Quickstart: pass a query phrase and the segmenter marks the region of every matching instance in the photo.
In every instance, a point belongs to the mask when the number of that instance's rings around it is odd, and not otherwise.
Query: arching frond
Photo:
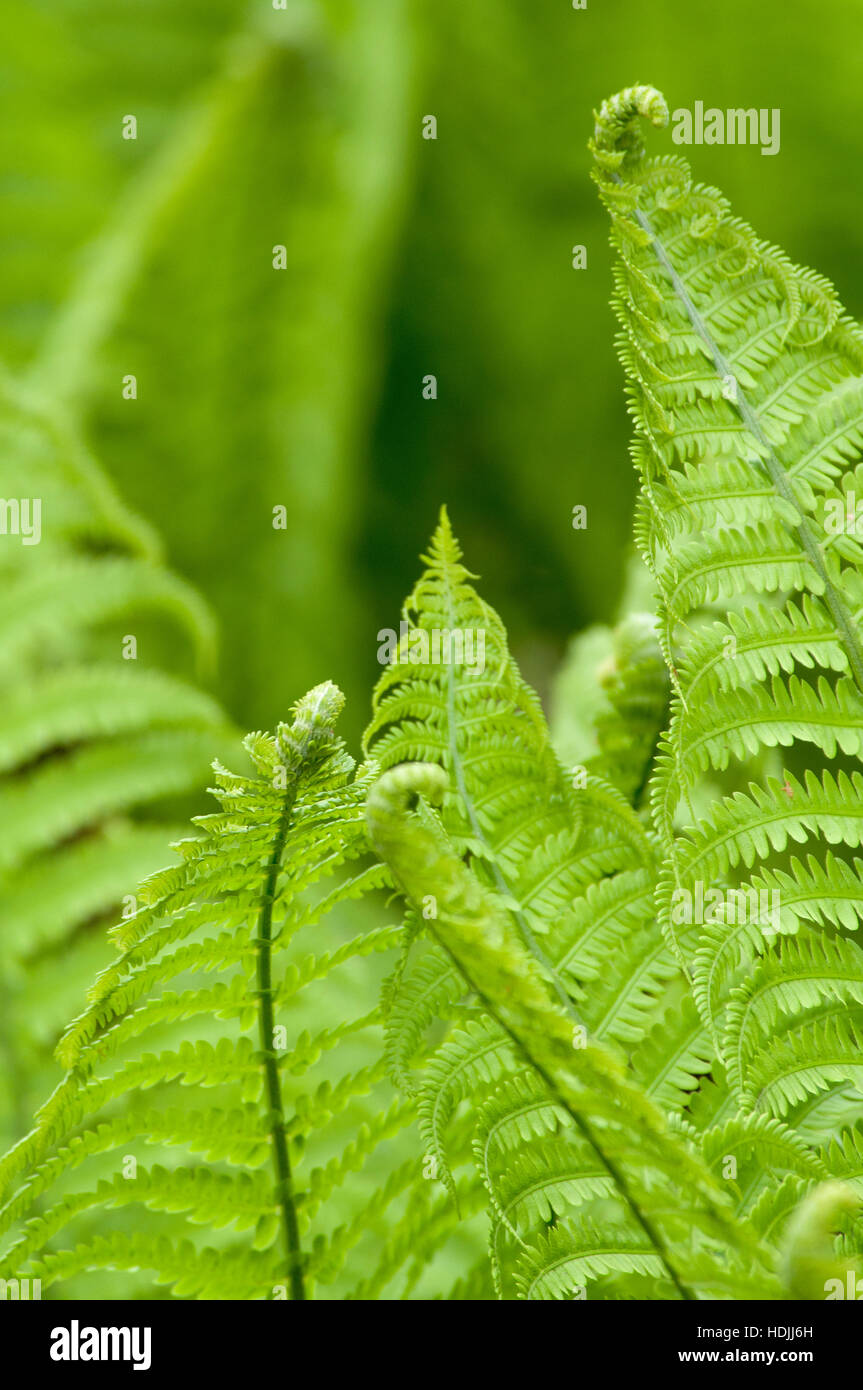
[[[99,1268],[156,1270],[179,1297],[302,1298],[317,1277],[337,1282],[351,1250],[411,1186],[397,1161],[374,1202],[352,1205],[349,1223],[340,1222],[344,1195],[388,1149],[399,1155],[399,1136],[416,1114],[412,1105],[389,1096],[383,1070],[379,1012],[351,998],[351,965],[395,946],[398,929],[381,924],[351,937],[338,924],[343,906],[386,885],[386,871],[369,860],[362,813],[371,773],[357,776],[334,731],[342,696],[328,683],[298,702],[291,725],[245,740],[256,772],[242,777],[215,764],[219,813],[199,818],[202,837],[179,843],[180,862],[145,882],[135,911],[113,933],[119,955],[95,980],[86,1009],[66,1029],[57,1053],[68,1074],[37,1114],[36,1125],[1,1164],[3,1267],[18,1278],[28,1269],[48,1287]],[[181,1211],[202,1237],[172,1248],[160,1219]],[[328,1145],[350,1119],[354,1137],[333,1156]],[[184,1087],[202,1087],[197,1105],[177,1105]],[[106,1237],[104,1214],[115,1211],[123,1221]],[[88,1218],[101,1212],[98,1238]],[[251,1249],[235,1235],[251,1232]]]

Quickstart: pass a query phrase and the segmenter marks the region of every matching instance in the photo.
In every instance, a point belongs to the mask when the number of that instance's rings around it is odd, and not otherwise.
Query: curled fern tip
[[[640,127],[641,118],[645,119],[658,128],[667,127],[670,117],[667,103],[661,91],[649,85],[636,85],[624,89],[603,102],[599,112],[594,112],[595,120],[594,135],[588,146],[598,165],[609,172],[615,169],[626,160],[637,161],[645,152]]]

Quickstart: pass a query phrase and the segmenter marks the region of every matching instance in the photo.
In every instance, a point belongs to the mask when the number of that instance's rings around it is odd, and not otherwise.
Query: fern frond
[[[395,946],[396,930],[380,926],[339,940],[338,911],[386,883],[386,871],[368,861],[362,812],[371,774],[355,775],[334,730],[342,696],[328,683],[297,703],[292,724],[246,740],[257,772],[249,778],[216,770],[221,814],[199,818],[203,837],[183,842],[179,866],[156,875],[140,894],[138,911],[115,932],[120,955],[98,976],[85,1011],[67,1028],[57,1051],[69,1074],[38,1114],[35,1127],[0,1164],[4,1203],[0,1225],[7,1236],[3,1268],[38,1267],[46,1286],[90,1270],[156,1267],[177,1296],[245,1297],[305,1297],[317,1266],[335,1279],[350,1249],[406,1190],[405,1183],[383,1181],[377,1202],[338,1235],[327,1235],[329,1211],[338,1219],[344,1191],[359,1182],[416,1116],[411,1103],[386,1099],[379,1012],[352,1008],[347,984],[352,963]],[[176,1248],[153,1235],[153,1254],[143,1253],[142,1213],[182,1213],[207,1232],[250,1231],[252,1248],[222,1243],[217,1257],[195,1244],[182,1271]],[[84,1237],[88,1213],[125,1212],[123,1227],[110,1236]],[[170,1102],[179,1087],[208,1088],[213,1100],[188,1109]],[[354,1137],[334,1155],[329,1149],[333,1123],[338,1137],[352,1117]],[[206,1156],[206,1166],[184,1167],[176,1160],[182,1149]],[[296,949],[312,930],[328,944],[304,955]],[[319,1232],[311,1264],[303,1244],[309,1233]],[[145,1164],[143,1145],[152,1144],[163,1160]],[[136,1099],[144,1091],[152,1098],[145,1112]],[[320,1240],[331,1242],[326,1262]]]

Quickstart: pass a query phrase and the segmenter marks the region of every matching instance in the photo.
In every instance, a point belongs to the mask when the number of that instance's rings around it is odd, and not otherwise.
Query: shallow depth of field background
[[[782,108],[782,150],[774,159],[753,148],[692,148],[697,176],[721,186],[757,230],[833,278],[851,313],[863,313],[863,192],[859,181],[863,63],[859,6],[851,0],[776,3],[589,0],[586,12],[563,0],[288,0],[284,12],[258,0],[21,0],[6,20],[0,98],[3,217],[0,235],[0,355],[21,370],[50,330],[58,337],[47,386],[84,418],[93,448],[127,500],[162,532],[173,567],[198,584],[222,627],[221,665],[211,681],[240,727],[271,727],[309,684],[331,676],[348,692],[347,730],[354,738],[365,720],[380,628],[393,625],[443,500],[486,594],[504,616],[525,671],[543,690],[571,632],[615,611],[633,499],[620,373],[614,356],[607,229],[587,173],[591,110],[607,94],[639,80],[661,86],[671,104]],[[82,274],[92,275],[91,325],[56,318]],[[102,314],[111,329],[96,355],[87,356],[87,334]],[[573,504],[588,505],[588,531],[570,529]],[[571,270],[572,244],[588,246],[588,270]],[[138,376],[138,401],[121,400],[124,374]],[[288,506],[288,531],[272,531],[272,507]],[[272,270],[272,245],[287,246],[288,270]],[[437,142],[420,138],[425,114],[438,117]],[[120,139],[124,115],[137,116],[138,140]],[[437,375],[438,401],[422,400],[422,378]],[[112,281],[112,249],[121,243],[128,257]],[[653,137],[652,148],[672,150],[669,135]]]

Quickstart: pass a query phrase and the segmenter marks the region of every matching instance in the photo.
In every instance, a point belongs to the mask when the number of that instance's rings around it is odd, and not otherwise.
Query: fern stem
[[[287,792],[270,858],[259,912],[257,936],[257,973],[260,1047],[263,1060],[276,1181],[276,1192],[280,1207],[287,1269],[291,1300],[306,1300],[302,1263],[302,1254],[289,1152],[285,1129],[284,1111],[278,1063],[274,1047],[274,1018],[272,976],[272,912],[285,845],[296,795],[296,782]]]
[[[841,597],[829,577],[819,545],[783,468],[762,427],[758,416],[738,382],[733,403],[746,427],[764,449],[763,466],[778,494],[795,509],[799,518],[794,530],[805,553],[824,586],[825,601],[844,643],[849,662],[858,688],[863,692],[863,651],[854,629],[853,621]],[[663,244],[647,215],[637,207],[634,211],[636,220],[650,239],[651,248],[668,276],[693,328],[706,347],[720,378],[736,377],[732,366],[712,337],[707,325],[690,297]],[[612,178],[618,184],[625,183],[618,173],[613,173]]]

